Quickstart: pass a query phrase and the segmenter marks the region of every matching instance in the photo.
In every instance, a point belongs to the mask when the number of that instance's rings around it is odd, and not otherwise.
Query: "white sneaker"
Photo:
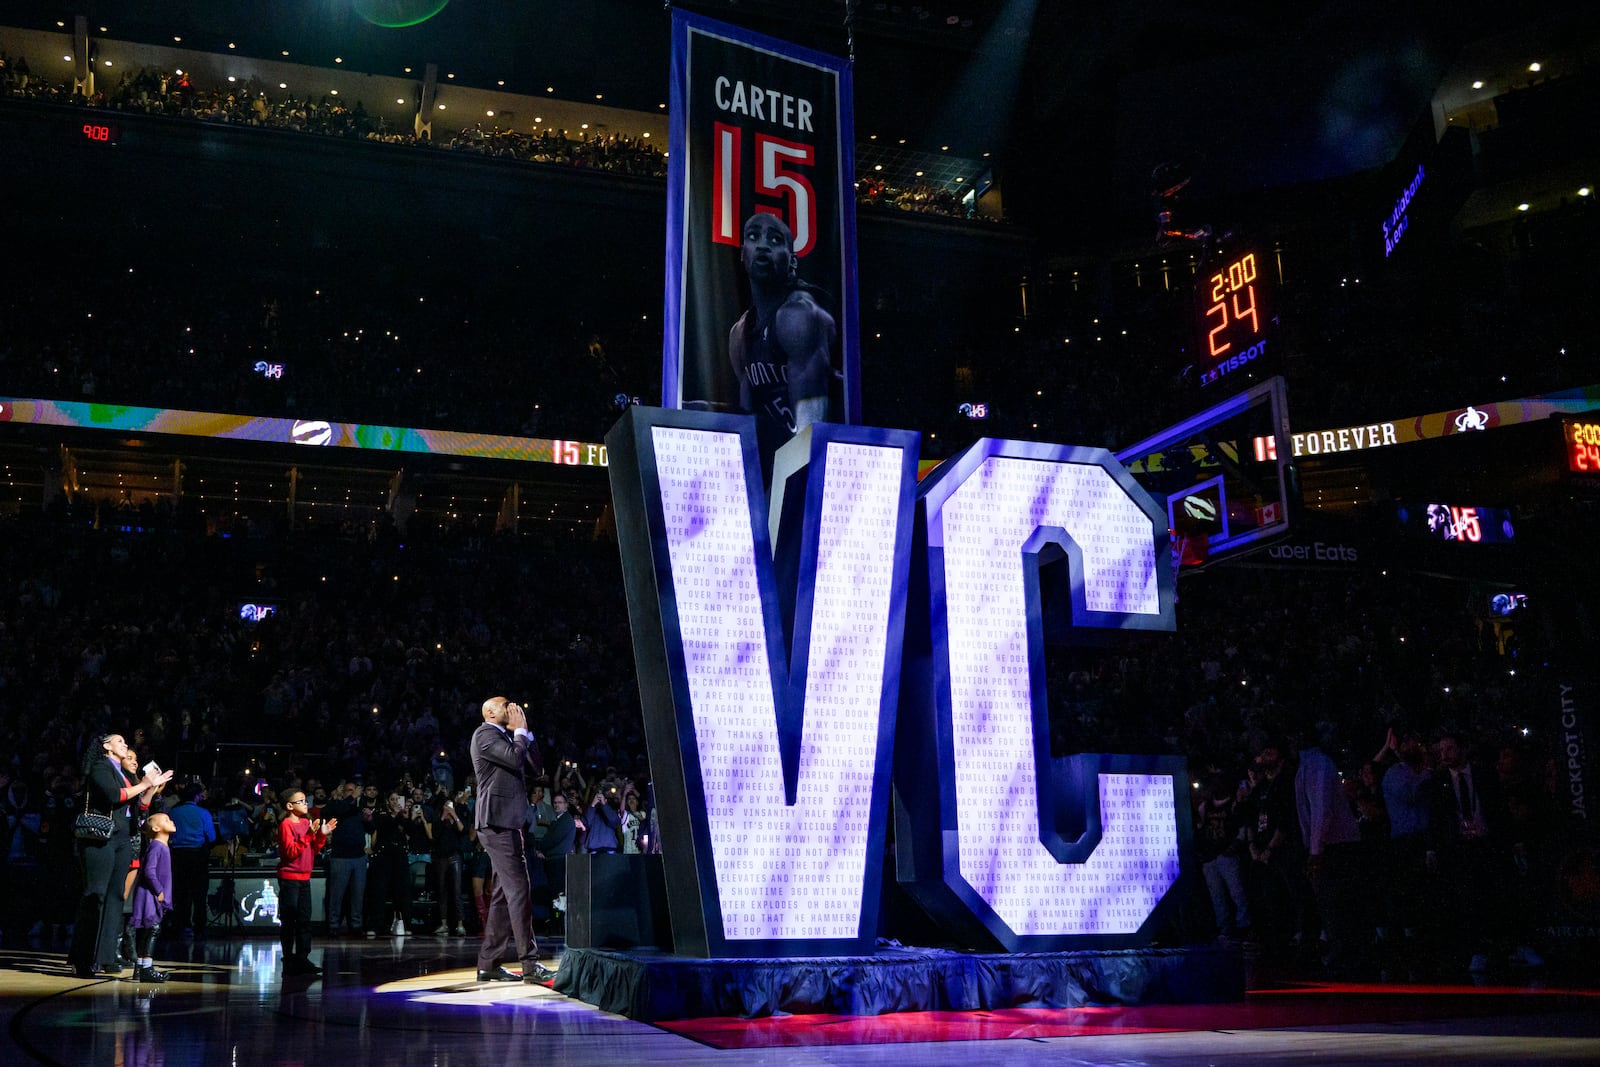
[[[456,937],[463,937],[467,935],[463,924],[457,924],[454,929],[453,934]]]
[[[433,931],[433,936],[441,937],[448,936],[450,932],[448,926],[442,924]]]
[[[375,939],[376,935],[375,930],[367,930],[365,933],[365,937],[368,939]]]

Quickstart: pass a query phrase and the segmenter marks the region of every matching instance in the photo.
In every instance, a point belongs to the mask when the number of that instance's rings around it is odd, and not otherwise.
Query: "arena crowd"
[[[284,790],[305,789],[316,813],[352,803],[364,837],[336,858],[365,864],[368,907],[334,915],[342,932],[411,933],[476,927],[472,835],[444,826],[473,805],[467,745],[484,692],[522,693],[546,766],[530,801],[529,846],[540,862],[569,850],[657,850],[652,793],[615,543],[566,533],[524,537],[468,530],[396,532],[385,524],[204,532],[158,508],[127,529],[62,502],[42,516],[2,523],[12,562],[0,614],[0,783],[8,857],[0,926],[6,938],[65,936],[76,875],[70,827],[81,800],[83,747],[96,730],[122,729],[132,749],[179,772],[161,806],[186,798],[209,811],[216,832],[205,844],[213,871],[271,854]],[[1516,632],[1472,610],[1447,582],[1374,573],[1224,568],[1183,579],[1178,634],[1140,636],[1109,650],[1052,650],[1047,664],[1053,750],[1184,754],[1193,775],[1197,849],[1216,909],[1195,881],[1183,935],[1245,937],[1264,951],[1353,974],[1400,967],[1430,974],[1537,961],[1535,908],[1483,911],[1484,899],[1544,900],[1552,888],[1566,824],[1557,799],[1561,772],[1537,630]],[[1450,774],[1470,766],[1478,805],[1462,817]],[[1450,597],[1457,609],[1408,623],[1405,605]],[[277,612],[255,622],[240,618],[240,601],[274,603]],[[462,856],[451,908],[435,882]],[[545,871],[546,902],[559,898],[560,873]],[[205,908],[183,924],[204,937]]]
[[[666,152],[647,138],[615,133],[603,134],[549,127],[524,131],[477,123],[452,131],[398,129],[368,112],[360,100],[348,105],[333,96],[299,97],[260,84],[203,86],[186,74],[148,67],[122,75],[113,86],[86,96],[74,92],[71,84],[35,77],[27,69],[25,57],[10,61],[0,54],[0,90],[14,97],[202,122],[235,125],[373,142],[422,150],[464,152],[494,158],[659,179],[667,174]],[[863,206],[962,219],[978,218],[953,192],[916,179],[894,187],[869,174],[857,187],[858,202]]]

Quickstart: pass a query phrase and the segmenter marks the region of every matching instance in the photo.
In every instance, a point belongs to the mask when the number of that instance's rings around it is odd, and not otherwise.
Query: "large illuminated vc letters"
[[[1173,613],[1163,513],[1105,451],[984,441],[944,465],[916,490],[916,433],[818,425],[779,452],[768,519],[752,420],[743,416],[632,408],[608,437],[616,512],[662,839],[675,951],[685,955],[768,956],[866,951],[876,938],[892,747],[899,877],[934,918],[966,941],[1022,948],[1137,943],[1175,877],[1186,826],[1181,762],[1104,756],[1050,757],[1041,653],[1053,599],[1071,604],[1065,627],[1172,628]]]
[[[771,539],[752,420],[747,417],[633,408],[608,438],[615,502],[661,833],[675,950],[683,955],[754,956],[861,952],[876,937],[906,581],[909,564],[917,434],[821,425],[780,452],[778,467],[794,471],[773,493],[787,503]],[[779,549],[778,568],[795,574],[792,615],[782,609],[772,545]]]
[[[929,476],[920,493],[911,616],[928,619],[928,630],[908,635],[896,756],[896,846],[899,879],[930,915],[968,944],[998,945],[1012,951],[1134,945],[1145,941],[1158,906],[1177,879],[1188,826],[1181,759],[1083,755],[1059,759],[1051,757],[1043,653],[1046,636],[1059,640],[1085,628],[1173,629],[1174,615],[1164,513],[1105,450],[982,439]]]

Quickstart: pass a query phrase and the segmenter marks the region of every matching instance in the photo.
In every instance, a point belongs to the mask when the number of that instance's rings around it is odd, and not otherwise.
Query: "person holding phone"
[[[80,838],[76,846],[83,877],[83,891],[80,897],[68,959],[75,977],[88,978],[119,972],[116,962],[121,929],[124,889],[133,854],[130,807],[143,794],[166,784],[173,775],[169,770],[130,783],[120,764],[128,749],[124,737],[116,732],[96,736],[86,750],[83,772],[86,783],[85,812],[110,816],[111,832],[108,838]]]
[[[132,809],[130,832],[132,856],[123,891],[124,900],[132,896],[141,865],[144,851],[144,837],[143,828],[149,815],[150,809],[163,789],[159,787],[141,794]],[[126,782],[130,784],[138,782],[141,777],[160,774],[160,766],[153,760],[140,767],[138,753],[129,746],[119,762]],[[119,962],[124,964],[137,958],[134,934],[131,926],[125,926],[119,942]]]
[[[615,785],[608,785],[595,791],[590,807],[587,821],[588,829],[585,846],[587,852],[609,854],[619,852],[622,846],[622,819],[619,811],[621,802],[619,791]]]
[[[409,860],[411,845],[407,799],[397,790],[388,796],[387,809],[375,815],[372,822],[371,857],[369,877],[376,913],[368,916],[371,929],[397,937],[411,936],[412,890]]]
[[[436,936],[465,936],[460,909],[463,885],[463,865],[462,852],[464,827],[452,800],[446,795],[437,799],[437,815],[431,827],[431,849],[432,861],[430,869],[439,905],[439,925],[434,932]]]
[[[353,781],[345,781],[338,786],[323,811],[323,817],[331,820],[337,829],[329,832],[330,850],[325,901],[325,913],[331,935],[337,938],[349,933],[356,937],[362,933],[364,900],[367,886],[368,864],[366,849],[366,827],[360,802],[361,787]]]

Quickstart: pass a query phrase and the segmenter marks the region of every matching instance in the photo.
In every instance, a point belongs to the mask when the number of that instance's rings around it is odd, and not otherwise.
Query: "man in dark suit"
[[[569,808],[566,797],[560,793],[555,793],[553,800],[554,819],[537,842],[536,858],[543,862],[547,890],[552,904],[564,893],[567,857],[575,852],[578,831],[585,829],[583,822],[577,818]]]
[[[1441,949],[1446,953],[1470,957],[1469,969],[1476,974],[1489,969],[1491,957],[1501,946],[1506,928],[1504,905],[1508,858],[1500,834],[1504,822],[1495,772],[1470,762],[1462,739],[1446,730],[1437,741],[1439,764],[1433,776],[1431,825],[1435,851],[1429,853],[1430,865],[1437,869],[1440,891],[1436,895],[1436,910],[1447,925]]]
[[[471,753],[478,789],[473,823],[495,873],[495,883],[478,957],[477,977],[481,981],[524,981],[530,983],[548,983],[556,973],[542,966],[532,927],[531,892],[524,850],[523,831],[528,795],[524,772],[530,767],[537,769],[539,755],[522,708],[499,695],[483,702],[483,722],[472,736]],[[524,967],[521,976],[500,965],[514,945]]]

